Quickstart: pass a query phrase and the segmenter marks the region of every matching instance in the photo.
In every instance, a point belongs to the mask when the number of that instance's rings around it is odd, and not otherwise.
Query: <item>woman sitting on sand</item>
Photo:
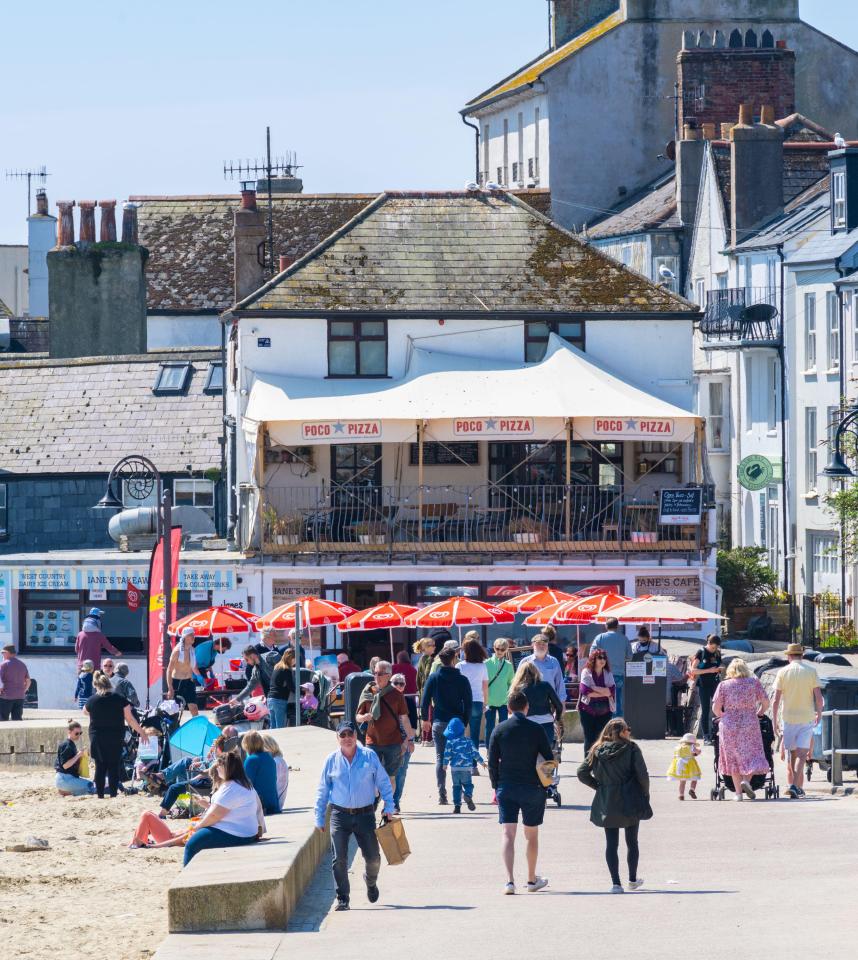
[[[94,782],[80,776],[80,768],[82,760],[87,756],[87,750],[79,747],[83,732],[81,723],[75,720],[68,720],[68,738],[58,745],[55,767],[56,772],[55,783],[61,796],[78,796],[94,794],[96,790]]]

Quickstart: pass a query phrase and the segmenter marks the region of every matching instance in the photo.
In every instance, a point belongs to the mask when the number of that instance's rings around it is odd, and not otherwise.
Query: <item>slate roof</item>
[[[7,317],[12,317],[12,312],[2,299],[0,299],[0,316]]]
[[[764,225],[752,235],[732,248],[737,253],[758,249],[768,249],[790,241],[814,224],[813,230],[828,229],[829,191],[830,184],[829,177],[825,176],[787,204],[783,214]],[[826,218],[822,225],[815,222]]]
[[[195,471],[221,465],[218,439],[222,432],[222,397],[202,393],[210,361],[220,362],[219,350],[196,350],[107,358],[0,360],[0,474],[107,473],[115,462],[132,451],[149,457],[165,473],[185,471],[189,463]],[[186,394],[179,396],[156,396],[152,391],[161,361],[191,360],[192,378]]]
[[[697,307],[632,271],[555,224],[509,193],[385,193],[338,233],[238,305],[237,310],[273,311],[300,316],[311,312],[380,311],[401,314],[416,313],[509,312],[604,313],[631,312],[696,313]]]
[[[660,177],[622,203],[615,206],[615,212],[593,222],[587,229],[587,235],[590,240],[621,236],[657,229],[679,229],[682,225],[677,212],[675,176],[672,172]]]

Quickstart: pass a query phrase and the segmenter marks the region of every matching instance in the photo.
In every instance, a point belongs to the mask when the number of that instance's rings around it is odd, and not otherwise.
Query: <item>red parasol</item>
[[[357,612],[354,608],[336,601],[309,596],[302,596],[280,606],[260,617],[258,621],[259,628],[268,627],[279,629],[290,629],[295,627],[295,614],[296,608],[300,603],[302,616],[302,628],[310,628],[338,624]]]
[[[540,626],[548,624],[561,625],[579,625],[592,623],[602,614],[608,615],[611,608],[628,602],[630,598],[611,592],[607,592],[593,596],[575,597],[570,600],[545,607],[526,618],[524,623],[529,626]]]
[[[461,627],[467,625],[483,625],[499,623],[513,623],[515,618],[513,614],[499,607],[466,597],[452,597],[427,606],[406,617],[405,626],[428,628],[458,626],[461,634]]]
[[[254,632],[260,629],[257,625],[260,618],[253,614],[237,608],[226,606],[214,606],[207,609],[190,614],[169,625],[167,630],[171,636],[179,636],[184,628],[191,627],[196,637],[206,637]]]
[[[539,611],[552,604],[557,604],[575,599],[577,595],[548,588],[521,594],[498,604],[500,608],[515,614],[528,613]]]
[[[337,624],[337,629],[341,631],[364,631],[378,629],[385,629],[390,630],[391,663],[394,657],[393,640],[393,629],[405,626],[405,617],[418,611],[419,607],[386,602],[358,612]]]

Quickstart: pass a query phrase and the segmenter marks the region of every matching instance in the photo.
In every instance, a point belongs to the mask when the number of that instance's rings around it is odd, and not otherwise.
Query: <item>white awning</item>
[[[575,438],[591,440],[647,439],[686,442],[693,438],[696,416],[625,382],[556,335],[551,335],[544,360],[538,363],[523,365],[414,348],[407,377],[395,381],[327,380],[255,374],[243,423],[245,432],[254,435],[259,424],[264,422],[273,440],[284,446],[365,442],[402,442],[416,439],[416,423],[425,421],[427,438],[442,441],[492,439],[549,440],[563,435],[567,418],[572,418]]]

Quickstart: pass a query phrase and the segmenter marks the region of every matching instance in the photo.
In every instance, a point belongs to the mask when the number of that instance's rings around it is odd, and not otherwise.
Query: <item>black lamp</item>
[[[111,483],[109,483],[105,493],[99,501],[94,505],[93,509],[116,512],[124,509],[124,504],[116,496],[113,492]]]

